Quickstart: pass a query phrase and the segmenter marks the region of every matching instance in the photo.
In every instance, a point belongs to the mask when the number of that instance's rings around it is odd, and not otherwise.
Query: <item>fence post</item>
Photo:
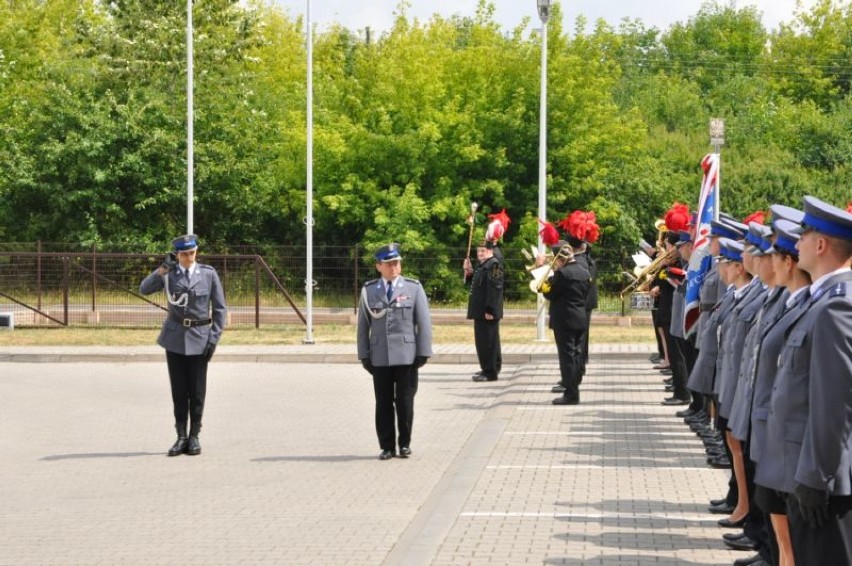
[[[260,266],[259,256],[255,255],[255,322],[255,326],[258,330],[260,326]]]
[[[97,250],[96,243],[92,243],[92,292],[91,296],[92,300],[91,309],[93,313],[98,309],[96,309],[97,297]]]
[[[357,310],[359,298],[359,269],[360,261],[359,244],[356,243],[354,247],[354,275],[353,288],[354,294],[353,309],[353,313],[357,314]]]
[[[63,319],[65,327],[69,325],[69,297],[70,275],[69,261],[67,257],[62,257],[63,269]]]
[[[37,306],[38,310],[42,310],[42,287],[41,283],[42,277],[42,244],[41,240],[37,240],[37,250],[36,263],[37,271],[36,275],[37,293]]]

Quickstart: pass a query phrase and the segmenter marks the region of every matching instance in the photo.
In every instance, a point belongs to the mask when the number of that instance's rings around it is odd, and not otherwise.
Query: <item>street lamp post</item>
[[[194,72],[193,59],[193,19],[192,14],[193,0],[187,0],[187,21],[186,32],[187,54],[187,233],[192,234],[194,230],[194,209],[193,205],[194,197],[194,122],[193,99],[194,86],[193,79]]]
[[[551,0],[537,0],[538,12],[542,23],[540,109],[539,154],[539,166],[538,217],[545,222],[547,218],[546,205],[546,148],[547,136],[546,130],[547,122],[546,118],[547,110],[547,24],[550,14]],[[540,292],[537,296],[537,341],[545,341],[545,326],[544,297]],[[540,235],[538,243],[539,254],[544,254],[544,244]]]
[[[306,21],[307,82],[306,125],[307,129],[306,174],[306,275],[305,283],[306,299],[306,335],[303,341],[306,344],[314,344],[312,321],[312,299],[314,285],[313,274],[313,141],[313,84],[312,47],[311,0],[307,0]]]

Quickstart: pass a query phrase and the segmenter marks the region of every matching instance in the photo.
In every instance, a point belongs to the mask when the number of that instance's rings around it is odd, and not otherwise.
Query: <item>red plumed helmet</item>
[[[749,215],[744,219],[743,223],[747,225],[751,222],[754,222],[760,224],[764,224],[765,217],[765,213],[759,210]]]
[[[503,237],[511,221],[504,208],[500,213],[491,214],[487,215],[490,221],[486,231],[486,240],[491,241],[496,241]]]
[[[543,244],[549,247],[556,245],[560,239],[559,234],[556,228],[552,223],[538,219],[541,227],[539,231]]]
[[[848,202],[846,210],[848,211],[846,212],[852,213],[852,201],[851,201],[849,202]]]
[[[596,216],[594,212],[586,212],[579,210],[575,210],[558,223],[559,227],[574,239],[591,243],[595,243],[598,239],[600,235],[600,229],[596,222]]]
[[[665,225],[669,231],[687,231],[690,219],[690,215],[688,205],[675,202],[669,210],[665,213],[664,217]]]

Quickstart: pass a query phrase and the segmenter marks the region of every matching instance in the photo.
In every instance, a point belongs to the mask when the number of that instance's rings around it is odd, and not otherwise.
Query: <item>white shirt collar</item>
[[[849,267],[844,266],[836,270],[826,274],[821,277],[812,283],[810,287],[811,296],[815,296],[819,290],[825,283],[828,279],[837,274],[844,273],[849,271]]]

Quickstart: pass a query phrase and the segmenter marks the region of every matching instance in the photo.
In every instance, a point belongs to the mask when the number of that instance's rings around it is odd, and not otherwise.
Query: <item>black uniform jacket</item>
[[[586,303],[591,281],[589,271],[581,264],[575,261],[567,264],[555,272],[550,281],[551,289],[543,295],[550,301],[549,313],[550,317],[549,325],[551,329],[584,331],[587,327]]]
[[[495,257],[491,257],[478,266],[472,275],[467,315],[467,319],[485,320],[485,314],[490,314],[496,319],[502,319],[503,313],[504,265]]]

